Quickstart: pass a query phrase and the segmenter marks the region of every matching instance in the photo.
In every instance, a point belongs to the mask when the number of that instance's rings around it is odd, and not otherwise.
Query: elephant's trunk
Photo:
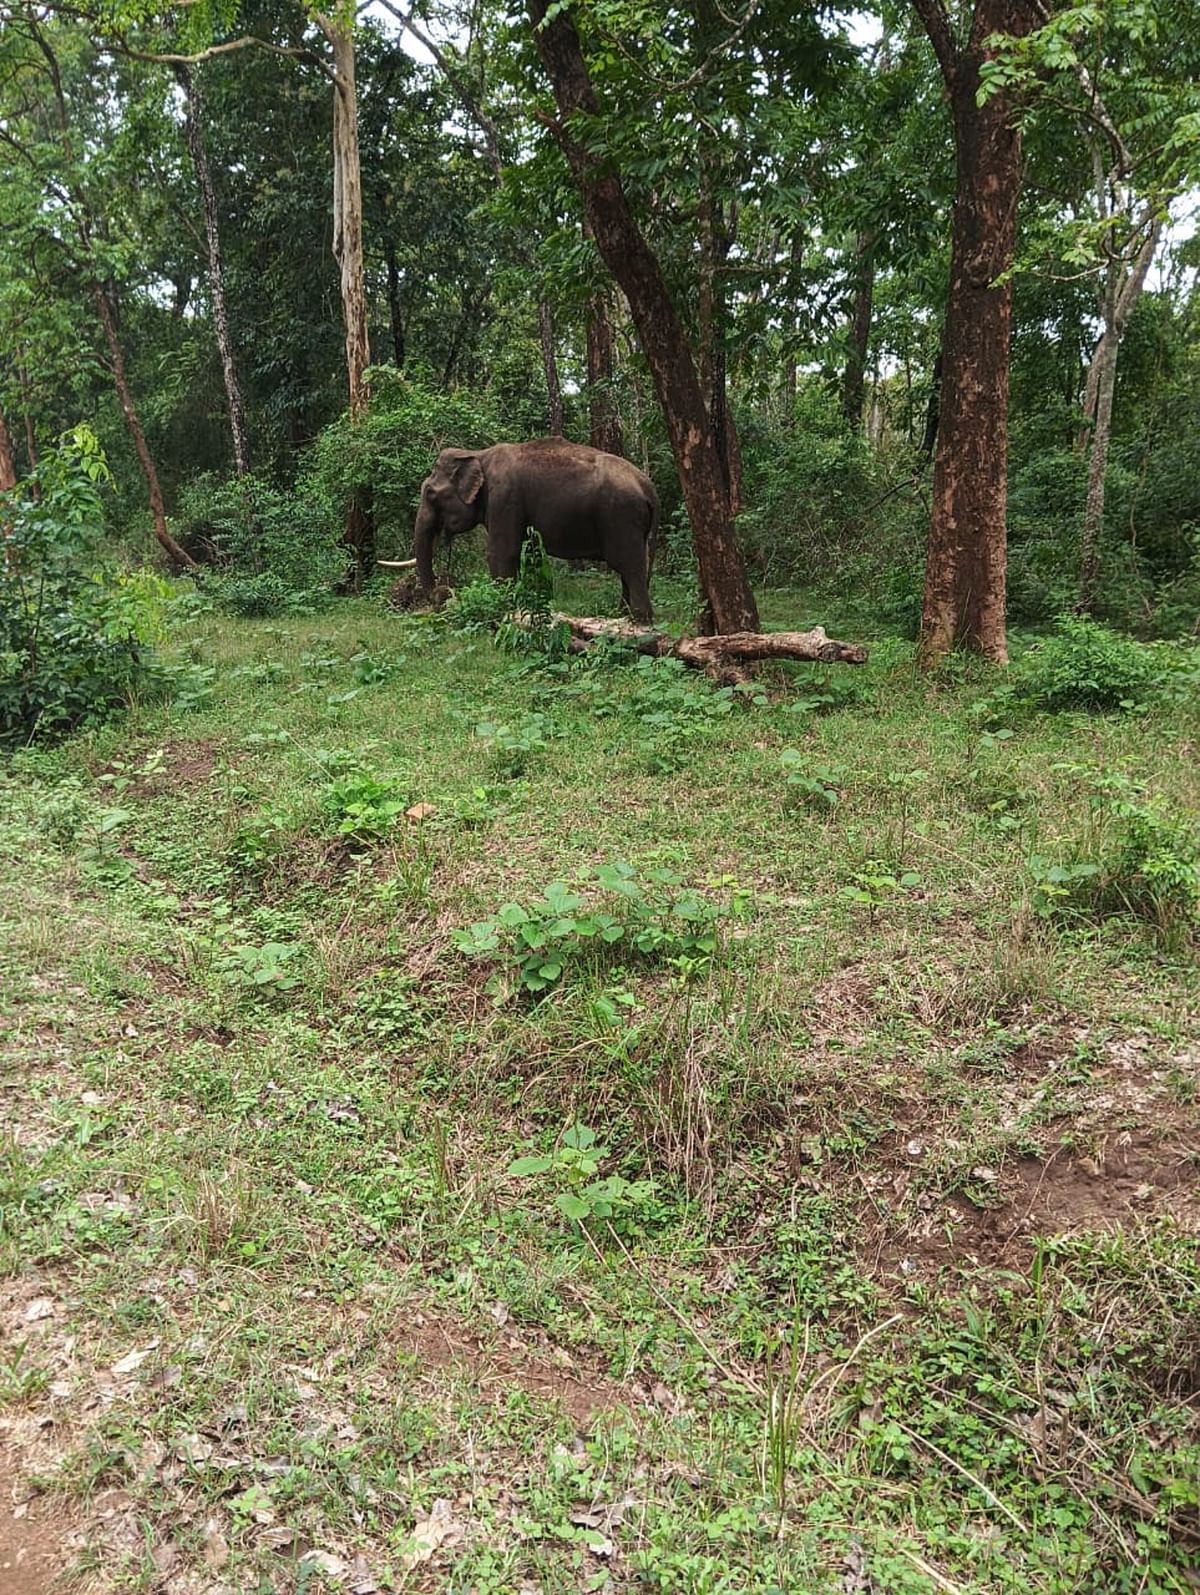
[[[424,594],[432,593],[434,586],[433,551],[437,528],[435,512],[423,502],[418,511],[414,529],[414,547],[419,585]]]

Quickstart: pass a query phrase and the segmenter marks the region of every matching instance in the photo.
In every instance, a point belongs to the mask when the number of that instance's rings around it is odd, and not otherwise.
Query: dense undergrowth
[[[8,1334],[0,1408],[16,1434],[54,1412],[43,1473],[64,1520],[88,1524],[100,1587],[151,1588],[166,1560],[231,1589],[401,1587],[466,1591],[1181,1590],[1197,1577],[1196,968],[1197,865],[1194,659],[1069,623],[1021,655],[1005,688],[968,667],[924,683],[904,642],[881,636],[862,671],[779,668],[751,696],[715,687],[672,662],[498,649],[480,592],[474,615],[400,618],[367,601],[308,618],[238,622],[181,610],[165,652],[190,662],[185,702],[134,701],[126,719],[13,755],[1,786],[5,1136],[0,1145],[0,1298]],[[766,598],[768,620],[846,631],[853,618],[784,592]],[[594,612],[608,588],[590,579],[563,602]],[[88,1514],[114,1489],[126,1504],[107,1520]]]

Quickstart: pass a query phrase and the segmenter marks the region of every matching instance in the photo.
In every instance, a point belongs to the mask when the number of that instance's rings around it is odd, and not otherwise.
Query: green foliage
[[[360,843],[376,841],[384,837],[392,830],[409,803],[404,789],[397,779],[357,770],[333,780],[326,789],[323,805],[335,822],[338,834]]]
[[[493,768],[496,775],[510,780],[524,774],[534,757],[547,749],[550,732],[545,716],[533,712],[513,724],[490,721],[479,722],[474,735],[490,744],[493,750]]]
[[[497,579],[483,573],[455,590],[445,607],[444,615],[451,630],[459,635],[495,631],[517,606],[514,582]]]
[[[454,933],[459,950],[473,957],[490,956],[513,975],[522,989],[537,996],[558,983],[568,969],[612,960],[618,949],[626,954],[670,964],[685,974],[706,963],[716,949],[718,924],[725,910],[717,902],[691,889],[680,890],[681,878],[670,870],[654,869],[641,872],[622,860],[580,873],[575,886],[562,881],[551,882],[538,898],[505,904],[495,916]]]
[[[1148,794],[1143,786],[1122,771],[1100,771],[1088,766],[1064,765],[1061,770],[1085,788],[1089,815],[1083,832],[1056,860],[1037,853],[1025,861],[1033,887],[1032,900],[1035,911],[1044,917],[1129,914],[1166,928],[1194,925],[1200,912],[1200,831],[1192,818],[1172,811],[1161,795]]]
[[[1043,710],[1053,712],[1076,710],[1110,711],[1139,709],[1156,699],[1166,700],[1173,695],[1177,679],[1195,668],[1186,654],[1163,645],[1147,645],[1120,634],[1101,623],[1082,616],[1064,615],[1056,621],[1053,633],[1031,646],[1013,665],[1008,681],[990,697],[983,712],[995,719],[1004,719],[1006,710]]]
[[[809,757],[801,750],[788,747],[780,754],[780,763],[784,770],[786,784],[795,802],[826,812],[836,806],[840,799],[840,791],[845,775],[844,769],[813,765]]]
[[[162,584],[122,581],[103,559],[101,544],[104,529],[100,490],[109,475],[95,433],[81,424],[63,438],[55,451],[45,457],[37,475],[0,499],[3,551],[0,557],[0,745],[61,736],[79,724],[95,724],[122,710],[135,694],[153,685],[157,676],[146,642],[160,627]]]
[[[510,1178],[536,1178],[554,1191],[554,1206],[575,1225],[598,1219],[606,1221],[618,1233],[631,1231],[640,1212],[655,1198],[656,1188],[652,1180],[630,1181],[617,1172],[598,1179],[600,1167],[609,1154],[609,1147],[599,1144],[595,1132],[581,1123],[567,1126],[551,1154],[521,1156],[512,1162],[507,1171]]]
[[[747,414],[740,419],[747,506],[739,521],[739,532],[751,567],[773,582],[786,583],[802,576],[811,581],[834,552],[852,546],[864,529],[861,517],[865,508],[888,492],[888,485],[862,434],[846,427],[831,394],[816,381],[801,384],[791,425],[784,427]],[[892,494],[881,507],[883,512],[908,516],[907,501]],[[879,526],[869,528],[877,539]]]
[[[218,960],[217,966],[229,984],[259,992],[287,992],[297,987],[300,978],[294,967],[302,950],[299,944],[269,941],[262,943],[236,943],[228,948]]]
[[[211,563],[203,575],[204,586],[222,608],[245,618],[311,612],[328,602],[332,585],[344,572],[346,557],[337,544],[338,531],[327,503],[312,491],[283,492],[257,476],[227,480],[208,475],[193,479],[182,492],[176,537],[197,558]]]
[[[565,622],[555,620],[552,612],[553,590],[553,570],[539,533],[533,531],[527,537],[521,549],[519,573],[514,592],[514,609],[501,623],[496,632],[496,644],[502,651],[527,656],[536,661],[559,660],[568,652],[570,632]]]
[[[344,415],[325,428],[307,455],[300,492],[322,506],[330,533],[340,526],[351,498],[363,485],[369,485],[381,546],[409,549],[420,487],[443,447],[487,447],[505,434],[486,397],[460,387],[449,394],[421,375],[402,374],[382,366],[370,373],[371,403],[368,413],[354,422]]]

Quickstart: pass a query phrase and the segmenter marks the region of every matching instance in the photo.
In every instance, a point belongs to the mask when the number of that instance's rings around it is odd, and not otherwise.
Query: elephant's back
[[[657,493],[650,478],[626,458],[558,437],[545,437],[521,442],[495,445],[489,452],[499,462],[502,457],[505,469],[519,473],[532,467],[538,474],[549,474],[570,481],[580,493],[610,494],[614,491],[640,497],[652,506],[657,504]]]

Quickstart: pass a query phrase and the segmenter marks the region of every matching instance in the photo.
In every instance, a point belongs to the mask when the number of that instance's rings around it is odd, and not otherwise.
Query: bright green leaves
[[[706,963],[717,948],[717,927],[726,910],[720,903],[692,889],[680,889],[680,878],[671,871],[652,869],[640,872],[623,860],[582,873],[575,884],[554,880],[532,901],[505,903],[494,916],[455,933],[455,946],[468,956],[494,958],[508,973],[495,984],[498,995],[513,977],[521,989],[538,996],[557,984],[569,968],[600,966],[620,950],[650,961],[665,962],[683,975]]]

